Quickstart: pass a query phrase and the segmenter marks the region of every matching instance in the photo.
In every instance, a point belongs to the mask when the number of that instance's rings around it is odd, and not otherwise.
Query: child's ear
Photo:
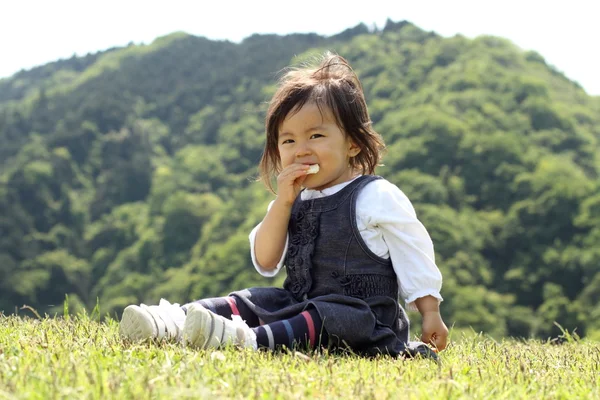
[[[358,146],[352,141],[350,141],[350,145],[349,147],[348,154],[350,157],[354,157],[360,153],[361,152],[361,148]]]

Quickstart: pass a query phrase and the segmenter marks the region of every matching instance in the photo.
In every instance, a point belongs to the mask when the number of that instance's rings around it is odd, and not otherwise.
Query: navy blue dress
[[[302,201],[299,195],[293,206],[289,226],[289,239],[285,262],[287,277],[282,288],[268,287],[257,287],[231,293],[242,301],[265,323],[288,319],[299,314],[307,308],[314,307],[319,313],[330,345],[349,348],[355,353],[368,356],[380,354],[399,355],[405,353],[409,336],[409,321],[405,312],[398,302],[399,294],[398,281],[390,260],[381,258],[373,253],[362,239],[356,223],[356,199],[363,186],[381,177],[367,175],[357,178],[337,193],[326,197]]]

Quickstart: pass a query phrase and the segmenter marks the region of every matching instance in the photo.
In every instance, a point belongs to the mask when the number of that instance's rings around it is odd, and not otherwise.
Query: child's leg
[[[206,309],[218,315],[231,319],[232,315],[238,315],[251,327],[259,326],[260,322],[255,313],[242,301],[235,296],[226,296],[228,297],[211,298],[198,300],[191,303],[187,304],[182,307],[187,314],[187,310],[191,304],[200,304]]]
[[[243,322],[242,318],[234,315],[234,320],[230,320],[207,309],[201,304],[191,304],[188,309],[186,321],[183,333],[183,341],[190,346],[202,349],[219,347],[224,344],[232,343],[245,347],[274,349],[285,346],[291,348],[295,346],[306,348],[314,348],[320,345],[325,345],[326,337],[323,333],[323,325],[318,313],[313,309],[305,311],[298,315],[286,320],[279,321],[269,324],[252,328]]]
[[[319,346],[327,346],[327,336],[323,331],[323,326],[322,321],[316,309],[312,308],[303,312],[296,316],[289,319],[275,322],[254,328],[253,329],[256,334],[258,347],[263,348],[274,349],[285,346],[291,349],[295,346],[302,349],[313,349]]]
[[[145,304],[128,306],[124,311],[120,324],[120,330],[121,336],[137,341],[149,339],[167,339],[175,341],[180,341],[186,317],[187,309],[193,304],[199,304],[216,314],[223,316],[229,319],[234,315],[240,316],[249,326],[256,326],[260,324],[258,317],[238,298],[234,296],[204,299],[180,307],[179,304],[171,304],[162,298],[159,305],[146,306]]]

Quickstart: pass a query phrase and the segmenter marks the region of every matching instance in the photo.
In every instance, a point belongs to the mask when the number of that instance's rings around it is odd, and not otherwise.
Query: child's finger
[[[438,351],[440,351],[445,349],[447,344],[447,340],[445,336],[437,335],[433,338],[433,343],[435,347]]]
[[[290,167],[290,169],[286,171],[282,171],[281,176],[280,174],[281,179],[285,179],[289,178],[292,180],[294,180],[300,176],[305,175],[308,169],[308,166],[302,165],[297,165],[299,166]]]
[[[307,174],[304,174],[300,176],[294,181],[295,183],[296,184],[301,185],[306,179],[307,178]]]

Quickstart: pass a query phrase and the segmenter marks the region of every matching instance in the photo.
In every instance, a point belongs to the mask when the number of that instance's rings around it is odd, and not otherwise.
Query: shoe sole
[[[119,329],[121,336],[122,336],[134,341],[143,341],[152,338],[156,336],[155,330],[157,330],[155,324],[154,319],[144,310],[140,306],[132,305],[124,309]]]
[[[185,344],[190,347],[198,349],[204,349],[209,347],[211,338],[213,337],[215,328],[214,317],[210,312],[202,307],[198,307],[192,306],[188,311],[186,318],[183,334]]]

